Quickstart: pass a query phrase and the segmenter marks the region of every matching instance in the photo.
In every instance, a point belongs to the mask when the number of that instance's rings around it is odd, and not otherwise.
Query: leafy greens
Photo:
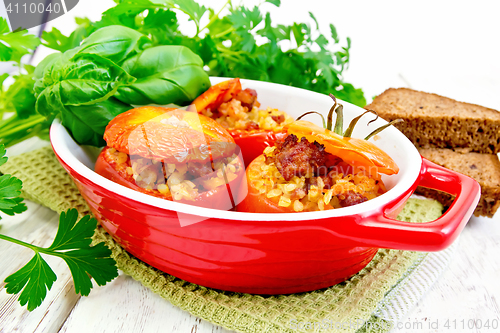
[[[50,119],[58,117],[62,120],[62,124],[68,129],[77,143],[98,146],[105,145],[103,136],[106,125],[117,115],[129,109],[134,105],[155,104],[187,104],[209,87],[210,83],[200,58],[184,46],[161,46],[151,47],[151,41],[142,33],[124,26],[108,26],[94,32],[82,42],[80,46],[61,53],[49,56],[36,67],[35,76],[37,80],[35,84],[36,106],[37,112]]]
[[[35,80],[33,79],[34,67],[29,65],[21,65],[21,58],[30,53],[40,44],[40,40],[35,36],[27,34],[27,30],[9,32],[9,28],[7,22],[4,18],[0,18],[0,61],[9,61],[14,63],[19,69],[19,73],[11,76],[6,73],[0,76],[0,143],[9,146],[26,139],[37,135],[41,137],[48,138],[48,129],[51,123],[42,116],[36,113],[34,106],[36,100],[33,89]],[[14,82],[6,89],[3,88],[3,83],[8,79],[13,79]],[[8,117],[4,117],[6,113],[13,113]]]
[[[100,21],[92,22],[87,19],[79,19],[78,35],[82,38],[96,30],[112,25],[121,25],[135,30],[149,37],[153,45],[184,45],[200,56],[205,64],[208,74],[212,76],[237,77],[286,84],[327,94],[335,91],[336,97],[363,107],[366,103],[362,90],[343,80],[342,73],[349,65],[351,41],[348,37],[345,46],[340,47],[340,39],[334,25],[330,23],[330,35],[321,34],[316,18],[310,13],[314,26],[307,23],[295,23],[291,25],[272,25],[271,15],[267,12],[264,16],[258,7],[233,6],[230,0],[218,12],[200,5],[193,0],[117,0],[118,4],[104,12]],[[60,45],[68,44],[68,40],[74,40],[77,34],[72,34],[68,37],[61,36],[60,32],[54,30],[43,34],[46,46],[58,49]],[[181,32],[177,16],[181,12],[188,15],[189,19],[194,23],[196,30],[195,36],[187,36]],[[280,0],[266,1],[279,7]],[[202,27],[203,18],[208,19],[208,23]],[[226,9],[229,13],[224,16],[220,14]],[[282,48],[286,44],[291,45],[288,49]]]
[[[27,30],[20,30],[11,33],[7,22],[5,18],[0,17],[0,61],[13,61],[19,63],[22,57],[32,51],[40,44],[40,40],[35,36],[29,35]]]
[[[147,104],[187,104],[210,85],[208,76],[238,77],[286,84],[327,94],[334,91],[337,97],[361,106],[366,104],[363,92],[343,80],[342,74],[349,64],[351,41],[347,37],[345,46],[341,46],[341,41],[334,26],[330,24],[330,34],[321,34],[316,18],[310,13],[313,25],[306,23],[294,23],[290,25],[273,25],[270,13],[263,14],[258,7],[234,6],[230,0],[218,11],[201,5],[192,0],[115,0],[117,5],[104,12],[100,20],[94,23],[87,18],[76,18],[77,29],[67,36],[55,28],[42,34],[43,45],[61,52],[49,56],[38,65],[35,72],[28,66],[21,66],[20,58],[38,45],[39,40],[23,31],[8,33],[7,22],[0,22],[0,59],[18,60],[21,73],[13,77],[16,81],[0,98],[0,106],[15,112],[13,117],[0,122],[0,142],[9,146],[35,135],[47,137],[49,124],[54,117],[59,117],[78,143],[99,146],[104,144],[102,136],[106,124],[116,115],[136,105]],[[179,13],[186,14],[196,30],[194,37],[183,34],[177,17]],[[267,0],[272,4],[279,6],[280,0]],[[187,47],[191,53],[179,47]],[[0,82],[6,79],[2,76]]]
[[[72,275],[76,292],[84,296],[88,295],[92,287],[91,276],[98,285],[103,285],[115,278],[118,274],[114,259],[110,258],[111,252],[103,243],[91,246],[93,236],[97,223],[95,219],[87,215],[78,220],[78,213],[76,209],[71,209],[60,214],[58,231],[52,244],[47,249],[21,241],[5,235],[0,234],[1,239],[32,249],[35,253],[34,257],[23,267],[5,279],[7,293],[14,294],[20,293],[19,301],[22,306],[27,305],[27,309],[31,311],[40,306],[56,279],[56,275],[40,254],[45,254],[59,257],[67,263]],[[0,211],[10,215],[23,212],[27,209],[20,196],[22,185],[21,179],[5,174],[0,177]],[[3,144],[0,148],[0,166],[7,161]]]
[[[7,293],[14,294],[20,293],[19,301],[22,306],[27,305],[27,309],[31,311],[40,306],[43,300],[57,278],[54,272],[40,254],[56,256],[64,260],[68,266],[72,275],[76,293],[87,296],[92,288],[91,276],[98,285],[104,285],[119,275],[114,260],[110,257],[111,252],[102,242],[94,246],[90,246],[97,223],[95,219],[87,215],[78,220],[78,213],[75,209],[71,209],[60,214],[59,227],[55,238],[51,246],[44,248],[20,241],[4,235],[0,234],[0,238],[32,249],[35,253],[34,257],[23,267],[5,279]]]
[[[17,178],[7,174],[0,175],[0,211],[8,215],[12,216],[19,213],[26,211],[27,207],[23,202],[22,198],[20,198],[22,186],[22,182]],[[4,146],[0,144],[0,165],[7,163],[7,158],[5,155],[6,151]]]

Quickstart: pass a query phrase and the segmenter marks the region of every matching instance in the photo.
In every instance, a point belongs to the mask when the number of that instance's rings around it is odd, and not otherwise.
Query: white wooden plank
[[[500,291],[496,283],[500,265],[500,257],[498,252],[500,237],[500,224],[492,219],[480,218],[473,218],[462,234],[460,241],[460,248],[454,261],[438,283],[432,289],[408,319],[402,321],[402,323],[422,322],[422,326],[413,332],[437,332],[427,326],[430,321],[440,323],[442,332],[446,320],[481,320],[485,322],[500,317],[499,307]],[[95,288],[89,297],[81,298],[60,332],[126,332],[151,332],[155,331],[176,332],[230,332],[222,328],[203,321],[172,305],[149,290],[128,276],[121,276],[107,286]],[[397,332],[412,332],[411,328],[394,331]]]
[[[415,332],[415,333],[448,331],[453,332],[471,332],[480,327],[468,327],[469,321],[476,321],[478,326],[481,321],[484,325],[488,319],[491,324],[495,319],[500,330],[500,286],[498,282],[500,271],[500,217],[498,213],[493,219],[473,217],[462,233],[458,250],[455,258],[448,269],[414,310],[407,319],[401,320],[403,324],[419,322],[423,324],[423,328],[415,325],[415,329],[402,328],[393,332]],[[493,332],[499,330],[487,329],[483,327],[478,332]],[[448,319],[450,327],[444,327]],[[437,321],[439,328],[435,329]]]
[[[130,277],[121,273],[119,277],[105,286],[94,288],[90,296],[81,298],[78,302],[61,329],[61,333],[69,332],[73,333],[102,332],[110,333],[145,332],[196,332],[200,333],[209,332],[215,332],[226,333],[230,331],[202,320],[174,306]]]
[[[48,209],[31,202],[26,201],[28,208],[27,212],[13,216],[2,215],[0,232],[5,235],[40,246],[50,246],[51,237],[53,238],[57,229],[57,219],[54,220],[56,214]],[[0,272],[0,279],[3,281],[10,273],[8,268],[12,266],[21,268],[33,255],[33,251],[18,245],[6,241],[0,240],[0,251],[3,253],[8,253],[12,255],[0,257],[3,269]]]
[[[58,258],[42,255],[57,275],[57,279],[40,307],[31,312],[17,302],[18,295],[11,295],[6,293],[4,279],[25,265],[32,257],[34,253],[29,249],[4,241],[0,241],[0,265],[1,269],[0,274],[0,332],[11,332],[15,331],[26,332],[55,332],[60,328],[79,297],[74,291],[71,275],[64,261]],[[1,221],[3,225],[0,233],[37,245],[45,247],[50,245],[56,233],[58,224],[58,215],[48,209],[32,203],[28,203],[29,207],[28,211],[15,217],[4,217]]]

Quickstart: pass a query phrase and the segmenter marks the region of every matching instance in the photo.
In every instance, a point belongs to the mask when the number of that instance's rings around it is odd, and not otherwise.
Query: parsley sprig
[[[28,34],[28,30],[20,30],[12,32],[11,33],[5,18],[0,18],[0,61],[12,61],[20,63],[22,57],[31,52],[40,44],[40,40],[36,36]]]
[[[21,213],[27,210],[26,205],[22,201],[24,199],[20,198],[22,186],[22,181],[17,178],[12,176],[8,174],[4,174],[0,176],[0,210],[6,214],[12,216],[15,214]],[[6,151],[4,146],[0,144],[0,165],[7,163],[7,158],[5,155]]]
[[[93,233],[97,225],[97,220],[87,215],[78,220],[78,213],[76,209],[71,209],[66,212],[61,213],[57,233],[51,245],[46,248],[41,247],[1,234],[0,239],[8,241],[32,249],[35,253],[34,257],[23,267],[5,279],[7,293],[14,294],[20,293],[19,301],[22,306],[27,305],[27,309],[31,311],[40,306],[57,277],[46,261],[42,258],[42,254],[59,257],[65,261],[71,272],[76,292],[83,296],[88,296],[92,287],[91,276],[98,285],[103,285],[117,277],[118,273],[114,259],[110,258],[111,252],[102,242],[91,247]],[[24,211],[26,207],[19,196],[22,186],[21,180],[8,174],[0,176],[0,211],[10,215]],[[0,145],[0,165],[4,164],[7,160],[4,147]]]

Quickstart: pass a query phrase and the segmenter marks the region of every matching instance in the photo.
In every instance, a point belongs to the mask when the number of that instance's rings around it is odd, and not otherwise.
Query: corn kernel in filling
[[[251,180],[250,186],[254,188],[281,207],[290,207],[294,212],[313,211],[319,211],[344,207],[346,203],[346,194],[350,193],[348,196],[354,197],[359,196],[365,197],[369,200],[374,198],[382,193],[381,180],[376,180],[361,172],[354,174],[330,173],[327,185],[322,177],[312,175],[302,176],[294,176],[288,181],[284,179],[274,163],[266,164],[265,158],[262,157],[255,161],[247,172]],[[268,149],[268,153],[274,150]]]
[[[137,156],[130,156],[113,148],[109,148],[108,152],[117,164],[123,169],[126,174],[133,179],[138,186],[146,190],[165,195],[171,195],[174,200],[196,200],[197,196],[203,192],[212,190],[236,179],[243,170],[243,166],[240,162],[235,154],[229,157],[219,160],[204,168],[200,167],[201,163],[196,164],[192,162],[184,163],[164,163],[160,161],[147,159]]]
[[[227,129],[246,130],[254,130],[258,129],[278,131],[282,130],[283,126],[293,121],[293,118],[284,112],[276,109],[268,108],[264,110],[259,109],[258,106],[249,107],[242,105],[241,101],[235,98],[221,104],[216,110],[207,109],[202,111],[205,116],[215,119],[220,125]]]

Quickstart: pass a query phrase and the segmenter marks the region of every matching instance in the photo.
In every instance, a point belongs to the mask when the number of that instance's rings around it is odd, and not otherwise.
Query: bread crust
[[[462,173],[475,179],[481,186],[481,198],[475,210],[473,215],[492,217],[500,206],[500,162],[496,154],[500,151],[500,111],[473,104],[461,102],[435,94],[418,91],[407,88],[390,88],[374,99],[365,109],[376,111],[381,117],[388,121],[400,118],[405,121],[394,125],[408,137],[419,150],[422,156],[446,168]],[[418,187],[415,193],[438,200],[446,209],[452,204],[454,197],[447,193],[422,187]]]
[[[500,152],[500,112],[496,110],[469,103],[459,102],[452,99],[435,94],[427,93],[406,88],[390,88],[375,98],[371,104],[367,105],[365,109],[374,110],[384,119],[388,121],[400,118],[405,121],[394,125],[399,129],[418,147],[431,148],[467,148],[471,151],[491,154]]]
[[[492,217],[500,206],[500,161],[496,155],[461,151],[455,151],[451,149],[439,148],[418,148],[421,155],[431,161],[444,167],[466,175],[477,180],[481,187],[481,198],[474,212],[474,215]],[[453,201],[454,197],[447,193],[422,187],[418,187],[415,193],[436,199],[444,205],[445,209],[449,207]]]

